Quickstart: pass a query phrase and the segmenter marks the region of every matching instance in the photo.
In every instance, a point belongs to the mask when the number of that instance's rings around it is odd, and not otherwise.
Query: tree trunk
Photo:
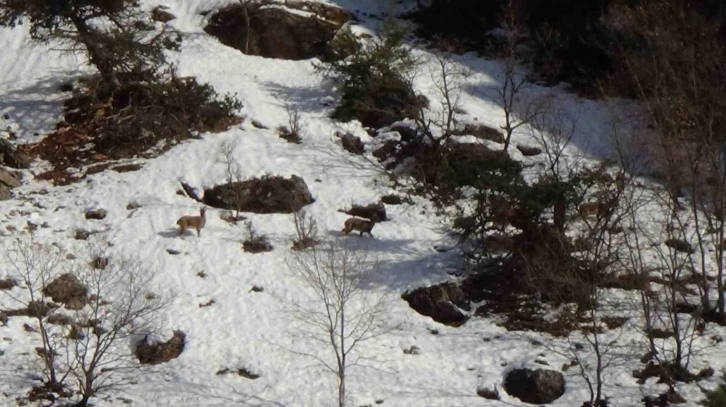
[[[102,49],[96,42],[95,38],[98,34],[89,27],[84,19],[77,15],[72,15],[70,18],[77,32],[77,41],[84,46],[89,57],[90,62],[99,72],[104,81],[110,82],[112,79],[114,74],[112,65],[104,55],[104,51]]]
[[[86,407],[88,406],[88,402],[90,398],[90,395],[84,395],[82,399],[77,403],[73,406],[76,407]]]

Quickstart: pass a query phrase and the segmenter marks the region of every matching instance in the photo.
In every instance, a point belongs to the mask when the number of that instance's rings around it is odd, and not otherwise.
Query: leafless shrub
[[[302,144],[302,124],[301,115],[299,109],[290,103],[286,103],[285,108],[288,118],[288,125],[278,127],[278,132],[280,137],[291,143]]]
[[[233,196],[230,202],[242,202],[243,189],[239,183],[243,180],[241,167],[235,156],[235,152],[238,147],[238,141],[234,140],[226,140],[220,144],[218,152],[218,161],[224,165],[226,181],[231,187],[231,192]],[[236,224],[238,222],[246,218],[240,215],[240,208],[237,207],[234,214],[223,214],[222,219],[230,223]]]
[[[258,234],[253,224],[249,219],[245,223],[245,230],[246,238],[243,242],[243,251],[253,253],[258,253],[272,251],[273,248],[268,239],[266,235],[262,235]]]
[[[304,209],[293,213],[293,219],[297,236],[297,239],[293,242],[292,249],[295,250],[302,250],[313,246],[319,242],[316,239],[318,231],[317,226],[317,222],[312,215]]]

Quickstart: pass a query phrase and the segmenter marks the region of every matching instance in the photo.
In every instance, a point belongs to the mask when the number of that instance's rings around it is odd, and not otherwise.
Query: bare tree
[[[66,363],[70,373],[76,381],[81,398],[76,405],[80,407],[86,407],[90,399],[102,392],[127,384],[134,379],[141,366],[135,358],[129,346],[130,339],[153,333],[154,318],[168,302],[168,297],[149,292],[149,284],[153,276],[152,272],[136,262],[122,258],[110,260],[101,271],[90,266],[78,272],[78,277],[89,289],[89,304],[75,314],[72,328],[76,331],[67,349]]]
[[[719,37],[719,24],[675,2],[650,2],[634,9],[622,5],[612,7],[609,13],[611,18],[618,21],[623,33],[646,45],[647,52],[633,48],[627,43],[620,44],[619,55],[624,61],[627,78],[646,109],[653,134],[652,144],[659,153],[656,158],[672,201],[671,210],[688,209],[694,226],[693,243],[698,249],[689,260],[691,268],[699,269],[702,310],[710,313],[713,308],[709,275],[715,265],[717,275],[716,284],[717,296],[715,309],[719,319],[726,320],[723,245],[726,229],[724,222],[726,182],[726,150],[723,135],[726,128],[726,104],[724,100],[723,61],[726,56],[726,47]],[[683,191],[688,204],[686,209],[679,201]]]
[[[542,113],[532,118],[530,129],[531,135],[540,147],[545,157],[545,172],[544,176],[553,187],[552,191],[557,191],[559,196],[555,200],[553,207],[553,217],[554,225],[561,231],[565,231],[566,215],[569,203],[575,201],[577,197],[567,196],[569,191],[568,185],[574,178],[582,175],[583,167],[579,161],[579,157],[568,157],[566,153],[575,134],[577,119],[561,112],[556,114],[546,114]]]
[[[549,103],[549,96],[540,97],[525,101],[525,94],[529,82],[527,76],[517,70],[519,55],[519,50],[524,33],[524,24],[515,0],[508,0],[502,11],[501,25],[505,31],[503,44],[500,57],[504,60],[503,77],[501,85],[497,90],[496,97],[496,103],[502,108],[504,115],[504,125],[500,127],[505,131],[504,151],[508,151],[514,131],[523,126],[528,124],[539,114],[544,110]]]
[[[8,290],[6,294],[26,307],[29,316],[37,320],[42,347],[37,350],[43,363],[42,372],[46,378],[45,391],[71,397],[74,393],[66,391],[69,379],[74,379],[77,386],[74,390],[82,397],[75,405],[81,407],[87,406],[90,398],[102,392],[129,382],[140,367],[129,347],[129,339],[151,331],[150,326],[153,317],[166,303],[164,297],[149,293],[148,288],[153,274],[131,261],[103,261],[102,268],[92,262],[80,266],[67,260],[59,248],[38,243],[31,239],[16,237],[9,244],[3,243],[5,263],[12,273],[24,283],[27,295],[17,296]],[[50,295],[60,296],[66,306],[63,314],[56,315],[66,321],[66,326],[49,325],[49,318],[54,316],[46,298]],[[72,307],[72,297],[78,297]],[[95,257],[106,259],[105,255]]]
[[[424,138],[428,140],[435,149],[444,144],[455,133],[457,122],[456,116],[461,112],[461,86],[464,79],[469,73],[468,69],[457,64],[449,53],[435,55],[436,68],[430,70],[430,76],[438,93],[440,108],[434,112],[423,105],[418,105],[414,119],[418,130]]]
[[[47,321],[47,317],[50,311],[46,289],[57,274],[64,270],[65,266],[62,251],[56,247],[43,245],[35,241],[30,234],[30,238],[20,237],[4,238],[2,244],[5,265],[3,269],[8,270],[9,277],[14,280],[19,280],[23,287],[22,293],[16,293],[10,290],[2,290],[3,293],[19,304],[27,311],[27,315],[35,320],[37,324],[42,347],[36,349],[42,364],[41,371],[45,379],[45,386],[49,392],[63,393],[68,371],[62,368],[57,358],[65,346],[64,338],[54,331]]]
[[[374,264],[369,261],[366,254],[352,250],[344,240],[322,242],[309,250],[296,252],[288,265],[293,274],[303,282],[310,292],[310,298],[303,300],[302,298],[289,302],[290,310],[296,319],[302,323],[302,331],[317,342],[323,344],[333,356],[333,360],[307,352],[297,353],[315,359],[328,371],[335,375],[338,383],[337,402],[338,407],[346,407],[346,385],[349,369],[360,364],[365,357],[358,352],[359,345],[363,342],[386,333],[393,328],[386,328],[380,325],[383,313],[382,302],[383,297],[373,296],[365,291],[366,287],[376,269]]]

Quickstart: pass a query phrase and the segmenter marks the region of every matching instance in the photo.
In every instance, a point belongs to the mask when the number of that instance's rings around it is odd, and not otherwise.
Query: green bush
[[[233,95],[219,95],[210,84],[197,82],[195,77],[154,82],[124,82],[120,84],[111,84],[97,78],[87,81],[83,94],[66,101],[66,122],[85,133],[94,141],[96,151],[112,158],[124,158],[145,152],[158,145],[160,141],[179,141],[194,137],[196,133],[208,131],[215,132],[222,131],[241,120],[235,112],[243,106]]]
[[[714,390],[706,393],[706,399],[701,403],[707,407],[726,407],[726,377],[724,377],[722,383]]]
[[[425,102],[414,94],[408,75],[414,68],[417,63],[404,43],[406,32],[390,18],[383,24],[379,38],[371,40],[370,44],[360,44],[353,36],[347,36],[342,39],[348,43],[339,46],[353,52],[349,57],[318,67],[321,72],[339,84],[340,100],[332,116],[336,119],[343,121],[357,119],[366,127],[380,128],[412,115],[416,108]]]

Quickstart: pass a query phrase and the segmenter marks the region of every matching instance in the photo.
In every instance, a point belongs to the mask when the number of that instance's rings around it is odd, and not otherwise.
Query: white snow
[[[134,383],[93,399],[95,406],[146,406],[332,406],[336,393],[334,377],[290,349],[330,358],[328,351],[315,342],[297,336],[290,327],[295,323],[279,299],[294,300],[307,290],[288,273],[286,262],[295,233],[291,215],[247,215],[258,231],[269,236],[275,251],[259,254],[242,252],[243,228],[220,220],[221,211],[210,209],[202,236],[176,237],[175,223],[179,216],[198,213],[199,204],[176,193],[183,181],[199,190],[225,182],[225,168],[218,158],[220,145],[229,140],[238,143],[234,153],[245,179],[266,174],[303,176],[316,200],[309,208],[324,236],[338,236],[346,215],[336,211],[354,204],[366,204],[394,191],[371,155],[368,160],[344,152],[333,133],[352,132],[366,141],[370,139],[358,123],[338,123],[328,118],[332,108],[322,103],[334,96],[334,90],[314,72],[311,61],[283,61],[245,55],[204,34],[201,12],[229,3],[225,0],[145,0],[145,7],[164,5],[178,18],[170,23],[185,33],[181,53],[175,56],[181,76],[193,75],[213,85],[220,93],[235,92],[244,104],[245,123],[220,134],[205,134],[201,139],[183,142],[157,158],[142,161],[143,169],[129,173],[102,172],[74,185],[58,187],[31,179],[43,163],[34,164],[14,199],[0,203],[3,215],[0,227],[22,230],[28,221],[49,226],[35,231],[38,240],[56,244],[81,259],[88,257],[88,246],[72,238],[75,229],[86,229],[110,244],[110,256],[127,256],[138,260],[154,273],[153,289],[173,293],[173,303],[160,315],[167,335],[177,328],[187,333],[187,345],[180,357],[167,363],[142,369]],[[456,254],[435,252],[434,246],[450,244],[443,233],[450,220],[437,215],[432,205],[417,197],[414,205],[386,206],[392,220],[375,226],[375,239],[350,237],[358,248],[370,252],[381,264],[371,291],[388,296],[385,324],[403,323],[399,329],[363,344],[361,354],[373,355],[380,361],[352,370],[347,383],[353,406],[372,405],[433,407],[527,405],[503,392],[502,383],[506,370],[521,366],[542,367],[533,360],[544,358],[555,371],[570,360],[559,353],[569,345],[565,339],[529,332],[508,332],[489,318],[473,318],[460,328],[447,327],[416,313],[399,297],[405,290],[451,280],[446,270],[458,267]],[[0,126],[16,133],[19,143],[34,141],[54,128],[60,117],[63,94],[55,90],[59,84],[90,71],[79,56],[64,54],[48,46],[31,43],[25,25],[14,29],[0,28]],[[26,318],[13,316],[0,331],[0,405],[11,405],[35,383],[29,376],[39,338],[23,329]],[[580,118],[571,155],[604,158],[613,147],[607,142],[608,111],[602,103],[579,99],[558,89],[532,88],[531,92],[553,92],[559,106]],[[503,124],[503,114],[491,98],[501,76],[501,63],[464,55],[455,59],[473,71],[464,84],[463,102],[468,120],[497,127]],[[614,407],[639,405],[641,397],[666,390],[652,380],[640,387],[630,373],[643,353],[641,335],[632,327],[616,340],[631,358],[608,369],[606,393]],[[300,109],[303,119],[303,144],[290,144],[279,138],[274,129],[287,123],[286,102]],[[584,382],[574,367],[567,372],[567,391],[552,406],[580,406],[589,396]],[[694,370],[710,365],[718,372],[726,366],[722,356],[725,345],[714,345],[701,352],[692,365]],[[330,0],[331,4],[378,13],[387,10],[388,1]],[[613,306],[624,315],[632,315],[637,308],[631,295],[613,289]],[[261,375],[257,380],[214,374],[222,368],[245,367]],[[438,96],[425,68],[416,85],[434,101]],[[701,397],[697,384],[680,385],[679,390],[693,407]],[[478,387],[498,387],[502,401],[487,400],[475,395]],[[109,211],[104,220],[85,220],[84,210],[99,208]],[[515,134],[515,143],[533,144],[524,128]],[[13,307],[12,301],[0,294],[0,309]],[[421,350],[417,356],[402,352],[414,345]],[[376,144],[395,136],[392,132],[375,138]],[[262,122],[269,130],[253,128],[251,120]],[[253,285],[264,287],[264,292],[250,292]],[[709,326],[710,334],[723,334],[722,330]],[[207,308],[198,306],[212,299],[216,302]],[[179,251],[180,255],[168,255],[167,248]],[[574,333],[570,341],[585,341]],[[513,157],[526,160],[513,148]],[[139,209],[125,209],[133,201]],[[713,387],[717,378],[703,383]],[[479,142],[470,136],[460,141]]]

